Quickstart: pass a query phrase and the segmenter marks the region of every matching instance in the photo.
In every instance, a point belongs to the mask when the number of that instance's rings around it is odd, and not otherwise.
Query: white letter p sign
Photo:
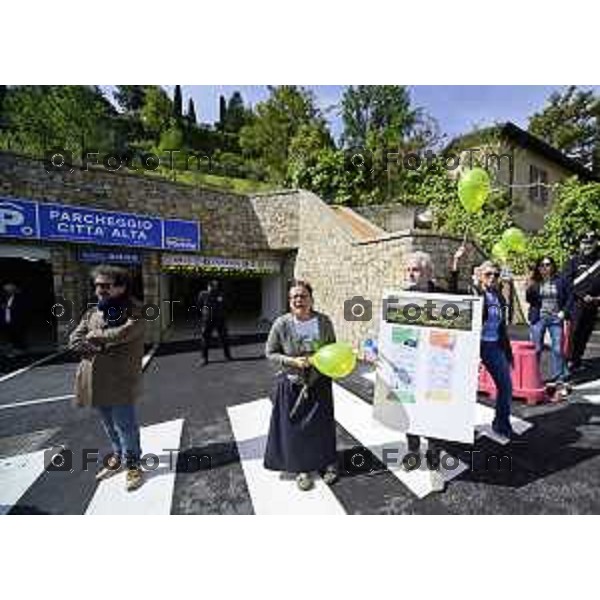
[[[0,204],[0,234],[7,234],[7,226],[15,227],[23,224],[25,220],[23,213],[15,205],[9,204]]]

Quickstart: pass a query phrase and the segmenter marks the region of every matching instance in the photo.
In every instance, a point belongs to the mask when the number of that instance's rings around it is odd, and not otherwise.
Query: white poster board
[[[389,427],[406,433],[466,443],[474,443],[475,405],[477,397],[482,304],[479,297],[447,294],[387,290],[384,294],[378,344],[378,354],[373,417]]]

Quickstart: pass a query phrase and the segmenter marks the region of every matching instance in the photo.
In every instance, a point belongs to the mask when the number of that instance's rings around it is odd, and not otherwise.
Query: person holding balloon
[[[510,421],[510,409],[512,398],[511,366],[513,362],[513,358],[506,318],[507,304],[499,288],[501,270],[496,262],[489,260],[482,263],[475,271],[475,284],[470,291],[483,298],[483,320],[480,344],[480,356],[482,362],[490,374],[497,388],[496,413],[491,427],[497,434],[510,439],[514,434]],[[480,213],[491,191],[491,184],[488,173],[484,169],[474,168],[464,173],[458,183],[459,200],[468,214]],[[492,251],[493,255],[505,262],[510,252],[522,252],[526,246],[526,236],[520,229],[512,227],[506,230]],[[465,230],[465,241],[468,234]]]
[[[342,376],[353,369],[355,359],[350,349],[338,348],[333,325],[329,317],[313,309],[313,291],[310,284],[303,280],[294,280],[289,292],[290,312],[277,318],[271,327],[266,346],[266,356],[277,369],[271,418],[264,460],[265,468],[295,475],[298,487],[305,492],[314,486],[311,472],[322,471],[324,480],[328,485],[337,481],[336,428],[334,414],[331,376],[323,375],[319,370]],[[315,353],[321,347],[321,353]]]

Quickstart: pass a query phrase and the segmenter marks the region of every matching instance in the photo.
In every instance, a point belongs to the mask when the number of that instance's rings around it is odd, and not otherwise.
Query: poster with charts
[[[387,290],[384,294],[379,328],[378,353],[373,414],[375,419],[387,426],[400,432],[466,443],[474,443],[475,406],[477,394],[482,307],[480,298],[460,295]]]

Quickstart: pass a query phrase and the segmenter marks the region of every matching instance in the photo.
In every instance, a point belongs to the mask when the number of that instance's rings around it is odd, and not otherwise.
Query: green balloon
[[[490,179],[488,174],[484,169],[476,167],[463,173],[458,184],[458,191],[460,202],[467,212],[473,213],[479,212],[490,194],[491,188]]]
[[[496,242],[492,248],[492,257],[504,263],[508,260],[508,255],[509,251],[508,250],[502,241],[498,241],[500,242]]]
[[[501,239],[503,244],[507,249],[516,253],[521,253],[525,251],[527,246],[527,238],[524,232],[518,228],[514,227],[511,227],[504,232]]]
[[[356,356],[350,344],[339,342],[324,346],[317,351],[310,359],[311,364],[321,373],[333,379],[337,379],[345,377],[353,371],[356,365]]]

